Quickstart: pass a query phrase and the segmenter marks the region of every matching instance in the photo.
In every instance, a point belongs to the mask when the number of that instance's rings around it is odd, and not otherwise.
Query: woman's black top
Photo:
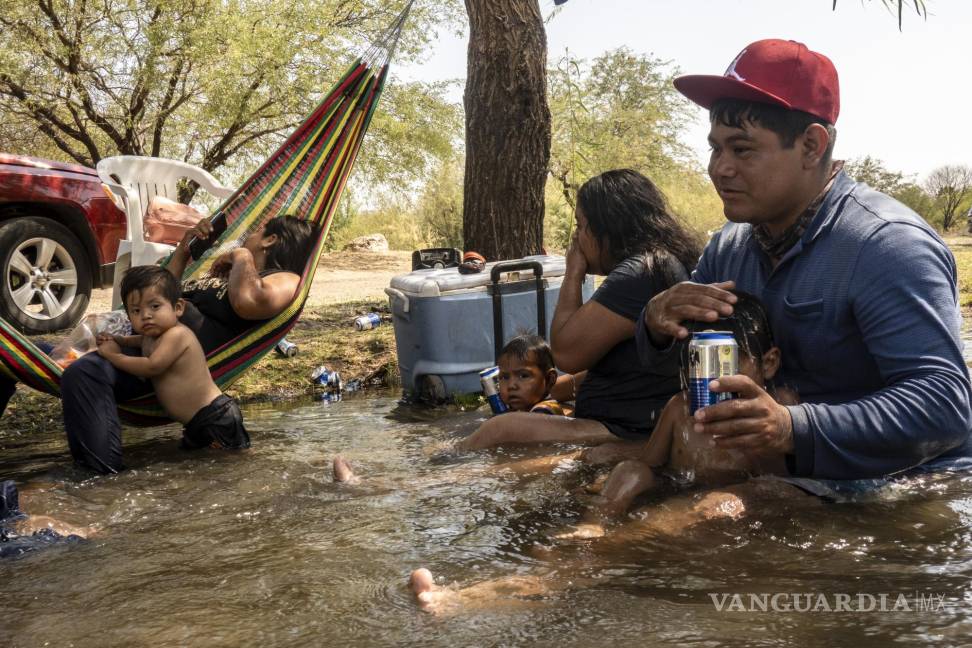
[[[640,363],[634,336],[619,343],[609,351],[589,370],[577,394],[575,417],[598,420],[617,436],[624,438],[646,438],[651,432],[668,400],[681,389],[678,371],[678,354],[672,354],[657,366],[644,366]],[[640,254],[625,259],[613,269],[591,298],[611,311],[640,325],[641,312],[652,297],[678,282],[688,280],[688,273],[679,261],[667,254],[651,256]]]

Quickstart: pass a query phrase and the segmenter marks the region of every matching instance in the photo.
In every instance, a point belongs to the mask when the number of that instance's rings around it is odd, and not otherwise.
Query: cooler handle
[[[498,359],[503,343],[502,300],[502,296],[499,292],[498,287],[500,275],[505,272],[510,272],[529,269],[533,271],[536,284],[538,335],[545,339],[546,325],[545,292],[543,284],[543,265],[538,261],[510,261],[497,263],[491,268],[490,277],[493,287],[492,304],[493,310],[494,348],[494,359]]]
[[[383,289],[385,293],[389,298],[401,300],[402,304],[402,309],[403,313],[409,313],[410,305],[409,299],[407,295],[398,289],[387,287]]]

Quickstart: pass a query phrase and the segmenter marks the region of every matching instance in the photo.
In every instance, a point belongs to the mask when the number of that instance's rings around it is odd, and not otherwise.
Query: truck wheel
[[[21,217],[0,223],[0,267],[2,274],[0,285],[0,316],[24,332],[30,334],[44,333],[72,327],[79,321],[87,308],[93,283],[88,258],[81,243],[70,230],[56,221],[40,217]]]

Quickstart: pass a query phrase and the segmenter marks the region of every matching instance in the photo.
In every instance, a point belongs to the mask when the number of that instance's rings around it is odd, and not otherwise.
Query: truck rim
[[[77,271],[73,258],[61,244],[49,238],[35,237],[24,241],[17,246],[11,257],[6,278],[8,291],[17,307],[28,316],[41,320],[53,319],[65,313],[70,307],[76,295],[78,282]]]

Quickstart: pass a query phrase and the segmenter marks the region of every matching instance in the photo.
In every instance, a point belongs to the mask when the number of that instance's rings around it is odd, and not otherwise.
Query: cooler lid
[[[467,275],[460,274],[457,268],[431,269],[416,270],[409,273],[393,277],[390,284],[391,288],[399,290],[409,296],[422,297],[433,297],[454,292],[483,289],[491,283],[490,274],[492,269],[498,262],[487,263],[484,272]],[[558,255],[535,255],[512,261],[539,261],[542,265],[544,278],[563,276],[566,268],[565,257]],[[505,272],[501,277],[500,282],[533,278],[533,270],[521,270],[511,273],[520,275],[515,279]]]

